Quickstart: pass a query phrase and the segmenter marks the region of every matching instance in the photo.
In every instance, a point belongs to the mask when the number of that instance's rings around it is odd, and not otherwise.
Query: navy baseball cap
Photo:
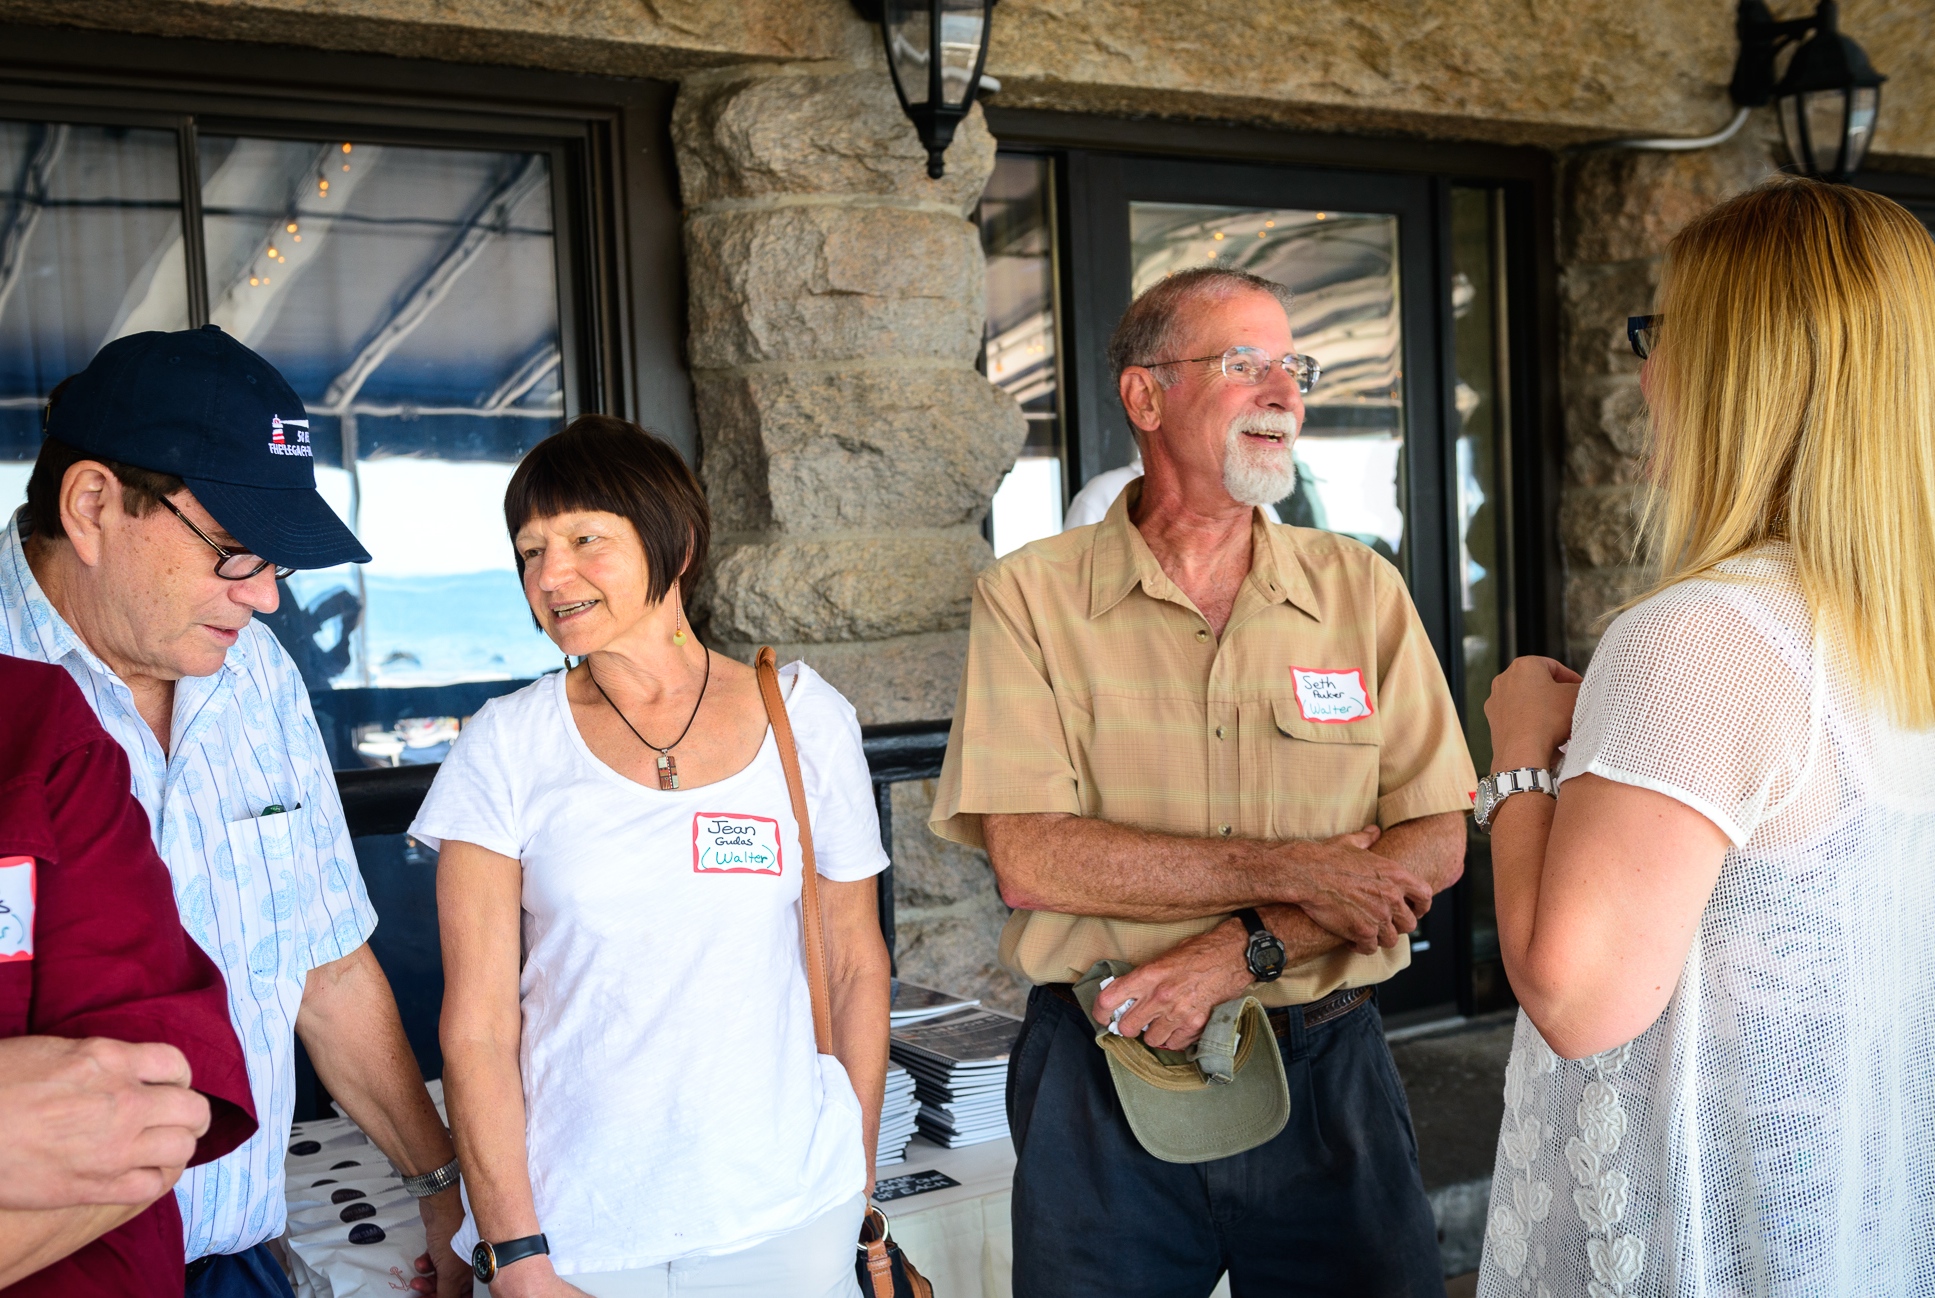
[[[308,413],[290,385],[267,361],[211,323],[193,331],[139,333],[114,340],[101,349],[86,368],[68,382],[48,414],[45,434],[90,455],[181,477],[210,514],[248,550],[281,567],[310,569],[370,561],[369,554],[316,490]]]

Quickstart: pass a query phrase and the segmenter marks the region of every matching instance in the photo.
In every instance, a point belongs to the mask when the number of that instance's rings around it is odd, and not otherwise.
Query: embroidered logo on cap
[[[286,420],[272,414],[269,449],[275,455],[313,457],[308,419]]]
[[[1300,713],[1306,721],[1331,724],[1348,722],[1371,716],[1374,711],[1360,670],[1328,671],[1304,669],[1292,666],[1290,670],[1293,677]]]

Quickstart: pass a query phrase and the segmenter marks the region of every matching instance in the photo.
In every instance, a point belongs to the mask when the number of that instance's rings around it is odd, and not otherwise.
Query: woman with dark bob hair
[[[887,1060],[889,959],[877,924],[873,875],[886,866],[855,711],[803,662],[779,670],[808,806],[829,975],[832,1054],[819,1054],[803,954],[801,844],[782,761],[754,670],[706,649],[686,623],[681,605],[706,560],[710,515],[694,476],[667,442],[616,418],[588,414],[531,450],[506,490],[506,519],[526,597],[538,625],[564,652],[568,668],[485,705],[455,743],[410,833],[440,850],[437,891],[446,985],[441,1027],[447,1094],[469,1208],[454,1247],[475,1252],[497,1298],[695,1294],[752,1298],[857,1296],[853,1250],[867,1199]]]

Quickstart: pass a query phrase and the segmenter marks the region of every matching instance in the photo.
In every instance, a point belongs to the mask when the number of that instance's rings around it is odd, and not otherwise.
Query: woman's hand
[[[1569,739],[1581,676],[1555,659],[1525,655],[1514,660],[1507,669],[1496,677],[1484,710],[1492,732],[1493,772],[1529,767],[1553,770],[1558,766],[1559,746]]]

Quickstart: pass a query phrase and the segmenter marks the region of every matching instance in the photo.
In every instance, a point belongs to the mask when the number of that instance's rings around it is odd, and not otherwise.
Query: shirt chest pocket
[[[1271,812],[1268,835],[1279,838],[1323,838],[1357,830],[1376,822],[1381,746],[1381,721],[1374,715],[1345,722],[1310,721],[1303,716],[1294,699],[1274,699],[1257,707],[1254,725],[1246,717],[1244,729],[1252,756],[1269,784]]]
[[[338,907],[326,904],[336,864],[333,850],[319,850],[315,835],[326,827],[309,808],[299,807],[294,810],[248,818],[226,825],[226,851],[217,850],[213,863],[217,887],[240,898],[239,919],[250,980],[257,995],[271,993],[279,975],[300,980],[308,969],[337,957],[338,940],[328,917],[335,912],[349,918],[351,911],[346,894]],[[203,891],[192,881],[181,900],[182,917],[190,932],[208,949],[219,927],[225,927],[231,918],[216,915],[213,891]]]

